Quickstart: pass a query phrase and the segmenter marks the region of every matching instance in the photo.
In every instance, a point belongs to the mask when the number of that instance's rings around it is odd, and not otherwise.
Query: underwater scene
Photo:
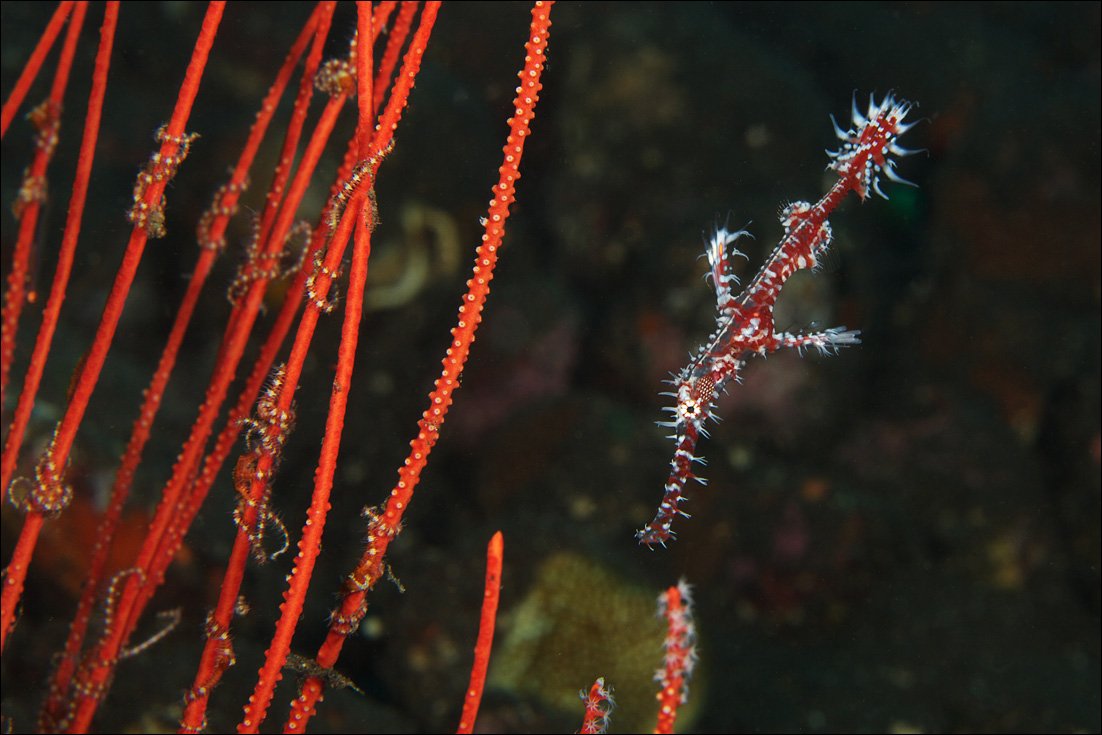
[[[115,10],[101,3],[2,3],[3,473],[2,730],[429,732],[577,732],[1096,732],[1102,729],[1102,421],[1101,12],[1098,3],[375,3],[129,3]],[[500,597],[478,717],[464,716],[484,597]],[[502,532],[501,586],[487,584],[487,544]]]

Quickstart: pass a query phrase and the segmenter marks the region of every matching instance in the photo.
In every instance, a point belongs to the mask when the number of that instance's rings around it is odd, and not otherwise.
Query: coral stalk
[[[57,38],[75,3],[70,0],[66,0],[59,3],[39,40],[27,61],[8,98],[0,109],[0,139],[5,135],[19,108],[33,84],[42,65]]]
[[[401,521],[445,419],[481,318],[514,196],[525,140],[529,132],[539,94],[550,25],[550,2],[535,2],[524,66],[518,75],[521,80],[514,103],[514,114],[508,121],[509,131],[498,182],[494,187],[481,244],[477,247],[472,279],[467,281],[468,291],[462,298],[456,327],[452,331],[452,342],[445,352],[442,372],[429,396],[429,405],[418,424],[418,433],[410,443],[411,450],[399,471],[399,477],[381,514],[370,514],[367,543],[359,562],[347,578],[340,603],[332,615],[329,631],[317,654],[317,664],[322,668],[331,668],[335,665],[347,636],[356,630],[367,609],[366,596],[384,574],[386,549],[400,530]],[[319,677],[308,677],[294,702],[287,724],[287,731],[301,731],[313,714],[325,684]]]
[[[180,731],[199,731],[203,728],[210,689],[219,680],[224,669],[234,661],[229,635],[230,621],[235,611],[250,545],[249,524],[256,522],[255,506],[249,506],[253,517],[242,519],[225,573],[218,603],[208,618],[204,648],[194,682],[186,697],[186,704]],[[314,75],[320,63],[324,43],[328,35],[335,3],[320,3],[290,51],[277,79],[261,107],[262,112],[246,147],[246,152],[255,152],[255,139],[258,145],[257,127],[263,130],[272,114],[295,65],[313,35],[313,43],[303,71],[302,81],[271,192],[281,192],[290,173],[290,165],[300,137],[312,91]],[[266,201],[273,216],[281,196],[268,196]],[[190,524],[190,518],[177,535],[182,536]],[[200,491],[198,482],[192,496],[198,492],[205,496],[205,487]]]
[[[327,250],[323,266],[319,268],[316,286],[321,295],[313,296],[300,324],[300,337],[308,318],[315,322],[322,310],[328,308],[325,294],[339,268],[344,246],[355,226],[356,235],[336,372],[323,441],[315,476],[315,485],[280,616],[255,688],[238,726],[238,732],[256,732],[265,717],[290,649],[320,547],[327,514],[354,362],[370,246],[370,229],[374,227],[373,194],[374,177],[383,154],[392,144],[392,137],[420,66],[420,61],[434,24],[438,5],[430,4],[423,10],[421,24],[407,53],[401,74],[374,137],[370,135],[373,108],[371,53],[357,53],[357,72],[360,112],[355,144],[364,158],[359,167],[364,172],[356,190],[350,196]],[[369,4],[358,5],[360,20],[358,42],[362,48],[370,49],[374,31]],[[305,359],[305,350],[292,349],[288,367]],[[298,377],[292,373],[282,392],[292,396]],[[301,340],[296,336],[296,349]]]
[[[456,733],[472,733],[477,716],[483,693],[492,648],[500,591],[503,557],[503,537],[501,531],[497,531],[492,537],[488,545],[483,601],[481,607],[479,628],[475,650],[475,656],[460,718]]]
[[[582,725],[579,732],[588,735],[606,733],[610,723],[611,712],[616,704],[611,692],[611,687],[606,687],[604,677],[598,677],[588,691],[582,690],[579,694],[585,705],[585,709]]]
[[[72,445],[103,366],[150,232],[142,221],[135,224],[118,272],[109,294],[91,347],[78,372],[67,409],[55,432],[52,442],[39,462],[38,493],[40,500],[31,500],[38,508],[30,509],[20,538],[18,552],[9,568],[3,599],[4,628],[9,627],[15,604],[20,596],[28,562],[41,527],[43,512],[59,512],[66,504],[70,491],[63,478]],[[172,117],[160,136],[163,144],[153,160],[154,170],[163,172],[170,161],[178,162],[186,150],[187,137],[184,132],[223,9],[222,3],[212,3],[207,14]],[[151,180],[136,193],[135,204],[154,210],[159,209],[169,177],[151,175]]]
[[[667,625],[664,665],[655,673],[655,680],[660,683],[660,689],[656,697],[659,703],[659,709],[655,733],[673,733],[679,707],[688,700],[688,685],[696,659],[695,641],[696,636],[689,585],[682,579],[677,585],[669,588],[658,597],[658,615],[665,618]]]
[[[117,17],[117,5],[106,8],[93,74],[92,86],[66,223],[53,281],[21,392],[0,460],[0,488],[10,492],[10,482],[55,331],[70,274],[81,225],[99,128]],[[41,202],[36,199],[22,209],[20,230],[4,305],[2,347],[4,383],[9,369],[24,291],[29,250]],[[0,619],[0,652],[4,647],[14,622],[15,606],[21,596],[23,583],[43,519],[41,509],[35,509],[37,488],[29,493],[29,512],[11,561],[5,570]],[[81,3],[75,11],[46,109],[52,111],[52,121],[43,133],[52,139],[38,145],[34,162],[28,172],[30,178],[41,178],[45,188],[45,169],[56,141],[56,124],[86,6]]]
[[[24,173],[22,184],[13,207],[20,224],[5,296],[0,334],[0,392],[7,390],[11,365],[14,355],[15,339],[22,310],[27,298],[26,288],[28,276],[31,245],[35,235],[42,206],[48,199],[47,169],[59,139],[61,112],[76,48],[87,10],[87,3],[77,3],[66,35],[49,95],[46,100],[26,116],[37,129],[34,159]],[[9,433],[9,440],[13,435],[21,438],[37,389],[37,380],[30,379],[31,369],[26,382],[34,382],[34,390],[24,389],[20,396],[20,407],[25,413],[22,423],[12,422],[19,428]],[[38,340],[48,351],[52,330],[40,329]],[[59,268],[54,284],[67,282],[68,270]]]

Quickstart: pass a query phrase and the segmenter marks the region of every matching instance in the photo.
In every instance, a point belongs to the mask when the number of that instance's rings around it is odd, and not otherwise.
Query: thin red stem
[[[107,355],[132,282],[149,236],[146,228],[136,223],[107,302],[91,348],[80,372],[66,413],[56,432],[51,450],[54,464],[64,467],[81,421]],[[166,160],[176,155],[180,147],[177,141],[182,140],[224,9],[224,2],[212,2],[208,7],[173,113],[165,130],[163,144],[159,152],[160,160]],[[99,694],[105,687],[109,666],[103,666],[103,662],[113,662],[119,648],[116,644],[115,650],[100,657],[88,676],[86,695],[78,693],[76,710],[71,727],[76,731],[87,730],[98,705]],[[153,181],[145,190],[142,201],[154,207],[162,198],[167,180]],[[129,582],[137,581],[132,575]]]
[[[0,139],[5,135],[19,108],[33,84],[42,65],[74,5],[71,0],[66,0],[58,5],[16,82],[15,86],[0,110]]]
[[[55,673],[50,695],[43,713],[43,723],[58,718],[83,642],[84,635],[99,589],[115,529],[118,524],[134,473],[138,464],[190,319],[214,259],[221,252],[220,242],[239,195],[247,182],[249,170],[274,114],[276,106],[305,47],[317,24],[316,12],[291,50],[264,102],[229,182],[216,199],[212,219],[201,237],[201,253],[154,377],[148,389],[113,485],[111,499],[97,533],[97,541],[78,607],[60,664]]]
[[[119,649],[136,625],[146,605],[163,579],[164,573],[179,547],[187,527],[204,498],[210,484],[204,484],[202,492],[188,490],[201,463],[201,456],[245,348],[265,291],[266,280],[256,280],[250,287],[238,320],[230,325],[219,353],[220,357],[200,411],[166,487],[135,567],[144,571],[144,575],[131,575],[119,599],[114,624],[101,644],[101,653],[92,656],[91,669],[105,672],[96,676],[105,680]],[[344,102],[343,96],[330,101],[322,114],[287,197],[285,208],[294,211],[312,175]],[[278,224],[276,230],[281,243],[290,227],[290,222],[280,236]]]
[[[524,66],[518,75],[522,81],[514,102],[514,115],[507,121],[510,131],[503,151],[505,155],[486,220],[482,242],[477,249],[473,274],[460,306],[457,325],[452,330],[452,341],[443,358],[443,370],[429,396],[429,406],[418,423],[418,434],[410,443],[411,451],[400,469],[398,482],[391,492],[382,516],[372,519],[365,548],[357,565],[348,576],[340,604],[331,617],[330,629],[317,654],[316,663],[323,668],[331,668],[336,664],[346,638],[355,630],[366,611],[366,595],[384,574],[386,549],[399,530],[402,517],[438,437],[480,321],[514,195],[525,141],[535,114],[550,25],[550,2],[535,2]],[[324,683],[319,677],[308,677],[294,702],[285,729],[290,732],[302,731],[316,710],[316,705],[324,690]],[[416,36],[409,54],[418,53]],[[384,133],[391,129],[381,124],[380,130]],[[404,72],[395,85],[402,83]]]
[[[414,0],[405,0],[401,5],[393,25],[388,32],[387,43],[380,61],[374,87],[374,97],[373,104],[376,110],[381,107],[387,90],[391,88],[390,79],[399,60],[401,48],[408,37],[417,8],[418,3]]]
[[[15,346],[15,340],[22,310],[25,304],[30,255],[42,206],[46,198],[47,185],[46,172],[58,140],[62,107],[77,43],[87,10],[87,3],[77,3],[62,50],[48,99],[32,115],[38,128],[35,155],[25,174],[15,208],[20,225],[4,302],[0,340],[0,390],[6,390]],[[0,487],[7,488],[12,476],[27,424],[30,417],[56,325],[44,314],[28,370],[0,461]],[[60,289],[63,298],[71,267],[72,251],[67,259],[59,258],[51,292],[51,300]],[[76,234],[80,234],[78,217]],[[77,238],[72,235],[73,248]]]
[[[111,3],[105,11],[99,48],[93,70],[93,80],[67,218],[53,283],[13,421],[3,456],[4,470],[0,488],[8,488],[26,425],[29,420],[35,394],[42,376],[68,282],[80,230],[98,135],[118,12],[117,3]],[[24,581],[42,525],[43,515],[33,509],[29,514],[4,577],[4,587],[0,604],[0,652],[14,623],[14,611],[22,592]],[[76,34],[70,32],[61,66],[69,66],[75,48]],[[86,8],[82,5],[74,16],[72,27],[79,29]],[[55,86],[55,92],[60,95],[65,86]]]
[[[314,566],[321,549],[321,540],[330,506],[329,498],[336,469],[355,360],[371,246],[371,231],[375,226],[373,208],[368,202],[375,173],[372,169],[366,187],[350,201],[330,246],[331,251],[342,251],[351,227],[355,226],[355,238],[336,369],[310,506],[298,545],[298,551],[280,610],[281,614],[256,685],[237,732],[257,732],[265,717],[289,651],[292,638],[303,609]],[[373,116],[372,103],[374,20],[370,2],[358,2],[357,92],[360,110],[356,138],[361,157],[368,154]],[[334,252],[327,252],[326,265],[334,273],[341,259]],[[307,309],[303,321],[312,314],[315,322],[320,311],[316,297],[312,309]],[[284,386],[284,395],[294,395],[293,387]],[[297,376],[290,383],[297,386]]]
[[[66,280],[71,267],[88,187],[101,118],[111,54],[120,4],[114,1],[106,7],[93,75],[93,87],[89,97],[84,134],[81,145],[69,214],[74,226],[70,228],[67,222],[58,261],[58,271],[66,270]],[[71,629],[70,636],[53,678],[47,699],[39,723],[53,723],[60,714],[62,696],[67,690],[83,640],[83,635],[94,601],[95,585],[86,583]],[[43,327],[50,320],[52,333],[60,314],[60,309],[65,293],[65,284],[57,285],[56,278],[43,318]],[[89,576],[100,576],[106,557],[106,544],[96,544]],[[32,356],[32,366],[37,363]]]
[[[459,723],[457,729],[457,733],[472,733],[477,716],[483,693],[492,648],[500,591],[503,557],[503,537],[501,531],[497,531],[492,537],[487,548],[486,570],[483,599],[474,661]]]
[[[255,732],[263,721],[290,648],[290,643],[304,604],[306,592],[317,556],[329,506],[328,500],[335,468],[354,358],[354,350],[361,313],[363,285],[366,281],[367,261],[371,236],[358,230],[354,249],[336,372],[323,441],[315,477],[315,486],[284,601],[280,606],[281,615],[257,683],[237,732]],[[297,385],[298,375],[292,375],[292,365],[300,373],[320,310],[313,304],[304,312],[299,334],[288,362],[288,377],[283,393],[294,395],[288,386]],[[360,211],[366,197],[356,197],[346,210],[332,241],[326,262],[335,261],[339,264],[352,229],[363,216]],[[323,294],[327,293],[329,282],[317,286]]]

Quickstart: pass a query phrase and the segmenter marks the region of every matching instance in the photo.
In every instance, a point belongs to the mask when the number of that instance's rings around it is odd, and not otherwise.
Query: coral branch
[[[14,356],[15,338],[22,310],[27,298],[26,289],[32,240],[35,235],[41,209],[48,200],[48,183],[46,172],[59,139],[60,121],[64,98],[77,44],[87,11],[87,3],[78,3],[74,10],[50,91],[46,100],[28,114],[27,118],[37,129],[34,158],[23,174],[23,181],[13,206],[13,212],[19,221],[19,231],[12,257],[12,268],[8,276],[8,288],[4,298],[2,321],[0,328],[0,392],[7,390],[11,364]],[[37,383],[33,391],[24,390],[20,397],[21,403],[31,404],[37,389]],[[60,268],[54,283],[67,281],[68,271]],[[52,330],[40,330],[40,342],[44,331],[52,336]],[[17,435],[22,436],[22,426]]]
[[[667,621],[667,633],[664,644],[665,650],[664,665],[655,673],[655,680],[660,683],[660,689],[656,697],[659,703],[658,719],[654,733],[673,733],[679,707],[688,700],[688,685],[696,659],[695,642],[696,638],[689,584],[682,580],[675,586],[671,587],[658,597],[658,614]]]
[[[366,595],[384,574],[386,549],[400,530],[402,518],[438,437],[480,321],[514,195],[525,141],[535,114],[550,25],[550,2],[536,2],[533,9],[524,67],[519,74],[521,81],[514,104],[514,114],[508,122],[510,132],[503,150],[505,155],[487,217],[482,242],[476,250],[474,272],[460,306],[457,325],[452,331],[452,342],[445,352],[442,372],[429,396],[429,405],[418,424],[418,434],[410,443],[411,451],[400,469],[398,482],[391,492],[383,513],[371,516],[365,549],[357,565],[348,576],[339,606],[332,614],[329,632],[317,655],[318,664],[329,669],[336,663],[347,636],[356,630],[367,609]],[[294,703],[286,727],[287,731],[297,732],[305,728],[323,691],[324,682],[315,677],[307,679]]]
[[[12,91],[0,110],[0,139],[5,135],[19,108],[30,89],[45,59],[57,38],[75,3],[69,0],[59,3],[47,26],[31,54]]]
[[[143,402],[115,477],[108,506],[97,530],[97,540],[61,662],[54,674],[50,696],[40,721],[49,722],[60,714],[61,694],[67,691],[69,681],[83,643],[85,631],[113,538],[129,493],[131,483],[149,437],[180,348],[209,273],[224,244],[224,234],[228,221],[236,209],[237,199],[246,186],[252,164],[295,66],[303,54],[317,23],[315,12],[293,46],[267,95],[228,183],[220,188],[211,209],[202,219],[198,228],[199,256],[152,380],[144,393]]]
[[[135,224],[130,239],[91,348],[77,378],[70,402],[55,437],[57,461],[63,464],[68,455],[111,344],[128,293],[149,236],[147,228]],[[160,161],[172,160],[178,153],[185,136],[185,129],[222,16],[225,4],[212,2],[209,6],[171,118],[165,129],[161,147],[156,155]],[[109,653],[105,653],[97,660],[108,663],[107,667],[97,664],[77,696],[77,708],[73,728],[87,730],[108,676],[107,668],[113,664],[122,643],[120,638]],[[167,179],[152,181],[144,190],[142,201],[151,207],[162,200]],[[127,585],[128,589],[141,583],[131,577]]]
[[[458,727],[456,733],[472,733],[481,701],[492,648],[500,591],[503,557],[503,537],[501,531],[497,531],[492,537],[487,548],[486,572],[482,607],[474,661]]]
[[[232,618],[249,607],[237,594],[247,555],[272,550],[261,538],[277,524],[268,492],[294,417],[291,408],[303,362],[313,355],[310,336],[321,315],[346,306],[338,363],[311,503],[280,621],[258,686],[269,687],[290,667],[320,691],[348,683],[330,665],[289,652],[321,541],[340,446],[345,403],[353,383],[352,369],[376,207],[373,186],[417,74],[440,3],[425,4],[417,34],[410,33],[419,3],[360,3],[359,51],[334,70],[335,89],[304,151],[297,150],[315,75],[308,60],[284,142],[247,250],[248,260],[231,288],[232,308],[198,412],[161,491],[141,549],[112,577],[113,553],[132,538],[119,521],[191,316],[214,260],[226,247],[228,225],[249,182],[248,169],[274,113],[286,108],[279,95],[311,37],[320,52],[333,3],[323,1],[307,23],[261,110],[236,167],[197,225],[200,252],[166,346],[141,403],[94,545],[89,546],[89,571],[39,724],[45,730],[87,730],[111,687],[119,662],[144,652],[168,635],[175,621],[146,636],[145,611],[160,586],[236,437],[243,432],[246,447],[230,478],[239,500],[236,516],[243,553],[231,556],[219,604],[204,624],[207,649],[186,700],[185,731],[204,730],[206,697],[235,660]],[[52,441],[36,463],[13,450],[10,458],[36,467],[11,485],[11,498],[28,516],[5,580],[5,615],[12,620],[39,530],[83,488],[76,475],[70,485],[67,465],[146,243],[173,228],[172,249],[180,231],[166,221],[165,193],[190,152],[195,158],[211,149],[192,145],[199,135],[188,132],[187,121],[224,8],[218,2],[210,4],[181,88],[172,115],[156,136],[158,144],[134,182],[128,244],[98,330],[70,385],[70,399]],[[480,321],[519,175],[519,165],[540,89],[551,3],[536,4],[505,150],[474,269],[429,407],[399,485],[411,492],[440,431]],[[281,312],[212,450],[207,445],[263,304],[279,296],[266,282],[287,272],[283,252],[305,191],[318,184],[314,173],[342,108],[355,95],[359,111],[357,130],[305,252],[288,287]],[[489,548],[485,611],[463,723],[473,727],[492,639],[493,609],[499,593],[502,538],[497,534]],[[274,373],[258,403],[254,399],[299,306],[305,303],[299,334],[284,367]],[[371,523],[376,540],[396,536],[408,496],[392,500]],[[52,104],[36,115],[43,158],[53,146],[58,116]],[[339,302],[334,294],[354,232],[350,285]],[[56,36],[65,18],[83,15],[85,4],[62,3],[51,26]],[[85,642],[96,602],[104,600],[101,638]],[[82,144],[80,165],[90,164],[95,141]],[[336,626],[354,627],[359,615],[337,616]],[[393,73],[401,50],[413,35],[400,72]],[[106,66],[97,66],[94,88],[106,82]],[[67,228],[64,241],[76,243],[79,228]],[[386,40],[386,51],[372,47],[375,35]],[[358,613],[365,608],[362,596],[349,601]],[[90,102],[86,134],[98,112]],[[80,24],[74,19],[68,39],[77,39]],[[381,56],[383,64],[373,78],[371,64]],[[260,723],[261,697],[251,707]],[[109,2],[108,17],[115,18],[119,5]],[[38,66],[45,53],[36,53],[31,65]],[[33,401],[33,391],[23,391],[22,400]]]
[[[117,4],[106,8],[93,74],[92,86],[66,223],[53,282],[24,382],[0,460],[0,488],[11,493],[9,486],[57,325],[80,231],[99,129],[118,11]],[[28,252],[41,202],[36,201],[22,211],[20,233],[4,305],[2,347],[3,371],[5,384],[22,302]],[[14,623],[15,606],[21,596],[23,583],[42,524],[41,515],[32,507],[12,558],[5,572],[0,617],[0,652]],[[86,6],[81,3],[74,14],[48,104],[56,113],[49,134],[54,139],[39,146],[30,172],[32,176],[43,176],[57,134],[56,115],[59,111]]]
[[[588,691],[584,690],[580,691],[579,695],[585,704],[585,711],[582,725],[579,732],[585,734],[597,734],[607,732],[610,723],[611,713],[615,706],[611,687],[606,688],[604,677],[598,677]]]

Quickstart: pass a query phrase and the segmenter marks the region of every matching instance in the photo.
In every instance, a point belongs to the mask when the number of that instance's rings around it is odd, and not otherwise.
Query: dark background
[[[366,693],[329,692],[315,730],[440,731],[456,723],[474,643],[486,540],[499,527],[507,540],[501,619],[481,728],[516,732],[577,729],[582,709],[574,693],[603,673],[619,694],[613,730],[653,727],[652,674],[661,656],[652,599],[683,575],[695,588],[700,658],[683,724],[699,731],[1099,731],[1100,670],[1099,4],[561,4],[555,7],[544,86],[485,320],[451,413],[390,558],[405,593],[386,583],[374,591],[364,635],[350,641],[337,668]],[[372,296],[427,264],[427,276],[366,317],[325,545],[293,651],[310,656],[364,532],[358,509],[384,500],[438,370],[497,167],[529,16],[524,4],[445,4],[393,151],[380,172]],[[246,3],[229,5],[190,127],[203,135],[168,192],[168,239],[151,243],[78,444],[72,472],[79,499],[43,540],[3,669],[3,711],[18,732],[31,727],[53,654],[62,642],[96,515],[195,257],[193,225],[239,150],[259,100],[309,8]],[[915,102],[921,123],[901,142],[924,151],[899,165],[917,188],[886,184],[891,200],[848,201],[832,219],[836,241],[822,271],[793,278],[780,302],[778,328],[845,325],[863,330],[863,344],[831,358],[779,354],[750,362],[745,381],[720,402],[722,421],[700,445],[710,485],[693,489],[670,549],[646,550],[631,538],[656,509],[673,447],[659,427],[662,383],[712,329],[715,309],[700,257],[705,231],[724,221],[754,232],[740,275],[751,277],[782,231],[774,216],[790,200],[818,198],[831,182],[823,149],[835,146],[829,114],[845,125],[851,98],[891,92]],[[153,148],[152,133],[168,116],[203,12],[200,4],[124,4],[85,234],[28,442],[45,442],[61,411],[71,373],[86,348],[125,241],[133,177]],[[174,729],[232,537],[232,489],[225,471],[152,610],[184,606],[183,625],[151,651],[121,665],[97,728]],[[135,545],[199,403],[229,306],[221,295],[241,255],[232,244],[213,276],[144,464],[123,539]],[[93,5],[74,72],[34,272],[39,301],[25,311],[12,387],[2,403],[6,428],[53,271],[101,10]],[[275,504],[297,538],[327,407],[339,317],[320,332],[298,396],[299,422],[275,488]],[[239,662],[212,698],[211,730],[233,727],[269,640],[288,559],[249,571],[250,614],[234,630]],[[3,3],[3,92],[6,96],[51,10],[47,4]],[[18,119],[3,143],[3,200],[10,203],[30,154],[30,125]],[[336,160],[329,158],[302,215],[315,218]],[[3,542],[6,561],[20,522],[5,504]],[[353,11],[341,8],[332,53],[349,39]],[[277,728],[294,683],[290,675],[268,723]],[[5,275],[16,226],[3,214]],[[405,212],[429,213],[433,228],[405,222]],[[257,209],[266,176],[257,175],[248,202]],[[49,82],[41,80],[27,101],[37,105]]]

